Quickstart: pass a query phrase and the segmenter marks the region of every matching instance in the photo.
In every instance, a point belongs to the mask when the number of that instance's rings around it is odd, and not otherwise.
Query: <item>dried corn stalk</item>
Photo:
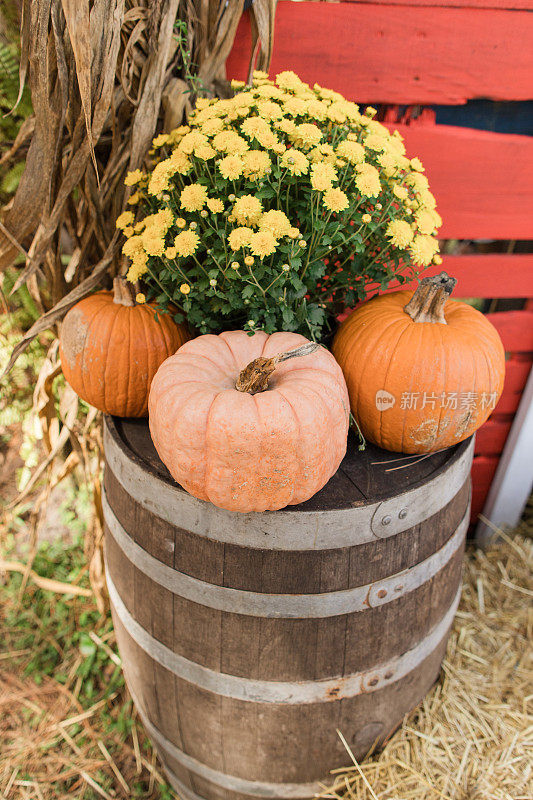
[[[20,87],[28,79],[35,113],[32,122],[24,126],[7,158],[13,158],[29,142],[25,170],[16,194],[0,221],[0,271],[9,266],[20,251],[27,261],[18,282],[26,282],[43,314],[15,349],[9,366],[33,337],[59,320],[73,303],[91,291],[108,274],[113,275],[120,269],[118,240],[113,224],[128,198],[122,181],[126,171],[141,165],[160,120],[166,130],[180,123],[196,91],[207,96],[226,93],[225,65],[244,6],[244,0],[22,0]],[[266,68],[271,57],[275,0],[254,0],[251,7],[253,56],[259,68]]]

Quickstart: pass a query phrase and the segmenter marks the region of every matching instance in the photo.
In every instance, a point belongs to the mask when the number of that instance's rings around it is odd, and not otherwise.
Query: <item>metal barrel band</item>
[[[216,671],[192,661],[176,653],[150,634],[132,616],[124,604],[110,576],[106,565],[107,584],[112,607],[120,623],[135,643],[147,653],[151,658],[183,680],[215,694],[248,702],[265,703],[308,704],[334,701],[380,690],[406,676],[431,654],[446,636],[451,625],[460,599],[461,586],[447,611],[426,637],[413,648],[383,664],[377,665],[371,669],[341,677],[311,681],[288,682],[250,679]]]
[[[152,723],[143,709],[130,685],[127,686],[148,734],[158,749],[162,750],[165,754],[179,762],[182,766],[199,776],[227,790],[264,798],[282,798],[291,799],[312,797],[324,790],[324,786],[317,782],[303,784],[291,783],[275,783],[255,781],[224,773],[210,767],[187,754],[164,736],[158,728]],[[167,767],[164,768],[172,783],[186,795],[190,796],[191,800],[200,799],[192,790],[185,786],[181,780]]]
[[[221,611],[257,617],[295,619],[324,618],[368,610],[395,600],[418,588],[437,574],[453,557],[462,545],[469,521],[470,509],[469,503],[462,520],[455,532],[440,549],[423,561],[401,572],[363,586],[325,593],[291,595],[259,593],[211,584],[175,570],[157,559],[137,544],[122,526],[110,506],[104,492],[102,498],[105,522],[110,535],[129,561],[149,578],[174,594],[193,602]]]
[[[392,536],[409,529],[441,510],[459,491],[468,477],[473,455],[473,440],[435,477],[424,484],[388,500],[339,510],[317,511],[283,511],[243,514],[226,511],[193,497],[178,486],[169,483],[132,459],[117,433],[110,430],[111,421],[105,420],[104,441],[107,466],[126,492],[148,511],[174,526],[179,519],[180,527],[199,536],[220,542],[261,549],[296,550],[316,550],[349,547]],[[383,520],[389,518],[391,523],[383,524]]]

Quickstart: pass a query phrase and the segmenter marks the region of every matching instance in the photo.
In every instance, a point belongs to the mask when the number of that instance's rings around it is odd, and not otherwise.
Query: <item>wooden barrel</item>
[[[116,631],[128,686],[173,787],[184,800],[242,800],[313,797],[332,769],[346,764],[346,753],[336,732],[338,728],[360,759],[376,741],[383,742],[436,681],[460,595],[461,562],[469,517],[472,440],[426,458],[397,456],[370,446],[362,453],[352,441],[339,471],[319,494],[304,504],[275,512],[244,514],[225,512],[194,498],[176,485],[158,458],[145,421],[107,418],[105,432],[105,500],[107,579]]]

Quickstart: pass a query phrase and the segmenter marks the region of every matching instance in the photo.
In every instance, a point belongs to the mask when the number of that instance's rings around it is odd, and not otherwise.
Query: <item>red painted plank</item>
[[[499,458],[496,456],[475,456],[473,461],[472,472],[472,499],[471,518],[473,522],[477,519],[478,514],[482,511],[490,486],[497,468]]]
[[[513,354],[506,362],[505,391],[520,393],[524,388],[528,378],[532,363],[531,356],[517,355]]]
[[[427,6],[449,8],[449,7],[464,8],[499,9],[516,10],[533,10],[533,0],[370,0],[375,5]],[[358,3],[367,3],[369,0],[340,0],[341,2]]]
[[[443,269],[456,278],[458,282],[454,294],[458,297],[501,298],[518,298],[533,297],[533,254],[518,255],[498,254],[462,255],[456,256],[444,255],[442,266],[429,268],[423,275],[430,276],[438,273]],[[416,288],[417,282],[412,280],[409,284],[403,284],[401,288]],[[386,291],[396,291],[401,286],[395,282]]]
[[[488,456],[501,454],[503,449],[512,424],[512,417],[504,417],[492,415],[490,419],[479,429],[476,435],[475,452],[480,455]]]
[[[497,329],[501,337],[505,350],[508,352],[521,353],[533,351],[533,311],[507,311],[488,314],[487,317]]]
[[[360,102],[411,104],[460,104],[471,98],[484,97],[500,100],[526,100],[532,98],[531,75],[533,71],[533,15],[524,10],[484,9],[362,3],[325,3],[280,1],[277,6],[275,38],[271,74],[291,68],[310,84],[317,82]],[[250,48],[250,24],[247,15],[239,25],[234,47],[227,61],[227,77],[245,79]]]
[[[390,125],[391,129],[398,129],[404,137],[408,155],[417,155],[425,165],[431,188],[437,199],[437,207],[443,219],[443,225],[439,233],[442,238],[533,239],[533,137],[505,134],[446,126],[418,126]]]
[[[514,414],[517,410],[519,406],[522,395],[520,392],[508,392],[504,389],[501,397],[496,406],[494,413],[503,414]]]

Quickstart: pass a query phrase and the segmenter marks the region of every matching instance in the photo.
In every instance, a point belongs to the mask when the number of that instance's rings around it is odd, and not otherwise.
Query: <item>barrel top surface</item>
[[[471,438],[448,449],[424,456],[398,454],[383,450],[367,442],[364,450],[359,450],[357,437],[350,431],[347,453],[338,470],[322,490],[309,500],[301,504],[289,507],[291,511],[317,511],[340,510],[382,501],[424,485],[463,456],[471,443]],[[129,458],[148,473],[160,478],[179,492],[185,491],[176,483],[159,457],[151,439],[147,419],[126,419],[115,417],[106,417],[107,432],[127,454]]]

